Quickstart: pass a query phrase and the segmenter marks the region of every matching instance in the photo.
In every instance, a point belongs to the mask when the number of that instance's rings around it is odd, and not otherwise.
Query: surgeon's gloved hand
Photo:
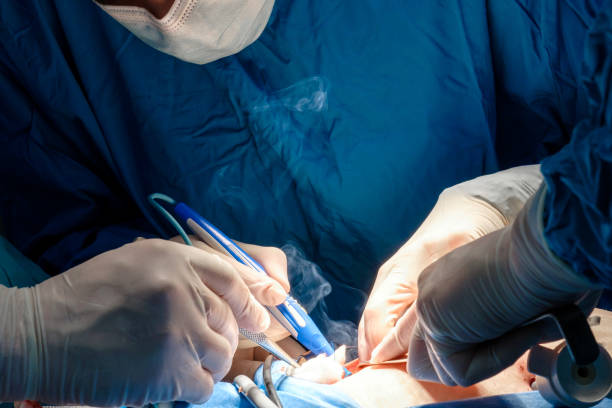
[[[529,197],[533,195],[543,180],[538,165],[518,167],[477,178],[446,189],[441,193],[435,206],[424,222],[408,241],[380,268],[372,291],[362,317],[359,327],[359,356],[361,360],[369,360],[372,351],[395,325],[397,321],[414,301],[417,294],[417,281],[421,272],[434,261],[456,248],[503,227],[512,222]]]
[[[259,302],[265,305],[276,305],[282,303],[290,290],[287,269],[287,259],[285,254],[281,249],[274,247],[266,247],[234,241],[238,245],[263,267],[272,279],[263,279],[261,274],[244,265],[225,253],[211,247],[196,236],[190,234],[189,238],[194,246],[210,253],[218,255],[234,266],[248,286],[251,292]],[[273,317],[269,327],[265,332],[268,338],[275,341],[288,337],[290,333]],[[256,344],[240,335],[239,349],[249,345],[254,348]],[[176,242],[183,242],[182,237],[178,236],[171,239]],[[278,295],[283,292],[283,296]]]
[[[281,249],[274,247],[267,247],[244,243],[234,240],[239,246],[264,268],[271,279],[261,279],[262,274],[255,271],[249,267],[237,261],[231,256],[216,249],[211,247],[194,235],[190,235],[189,238],[194,246],[209,253],[218,255],[235,267],[244,281],[248,285],[251,292],[259,302],[265,305],[276,305],[282,303],[286,298],[278,296],[278,293],[283,292],[285,296],[289,292],[290,287],[287,270],[287,261],[286,256]],[[170,240],[181,243],[184,240],[178,235]]]
[[[514,362],[530,347],[545,338],[550,339],[551,335],[542,324],[521,326],[526,322],[552,308],[576,302],[591,290],[600,289],[582,276],[576,274],[550,251],[543,235],[541,213],[546,187],[542,187],[528,202],[512,224],[453,251],[429,266],[418,279],[419,297],[416,303],[398,322],[396,326],[373,352],[373,359],[381,361],[408,352],[408,370],[417,379],[441,382],[447,385],[468,386],[496,374]]]
[[[265,330],[269,324],[269,314],[249,293],[249,289],[234,266],[217,256],[189,246],[161,240],[143,240],[105,253],[31,288],[20,289],[0,287],[0,373],[0,400],[33,400],[55,403],[85,404],[97,406],[143,405],[150,402],[180,400],[196,403],[206,402],[212,391],[214,382],[220,380],[228,370],[238,342],[238,326],[257,331]],[[278,293],[270,299],[282,298],[284,293]]]

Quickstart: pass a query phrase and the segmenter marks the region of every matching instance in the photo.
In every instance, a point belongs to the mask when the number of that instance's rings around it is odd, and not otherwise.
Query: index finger
[[[193,246],[203,250],[211,254],[216,254],[229,263],[239,272],[240,276],[258,302],[264,305],[275,306],[285,301],[289,288],[289,284],[287,278],[287,269],[286,258],[284,254],[280,249],[272,247],[263,247],[233,241],[238,245],[264,267],[267,274],[263,274],[238,261],[230,255],[211,247],[206,243],[195,237],[193,240]]]
[[[407,353],[409,350],[410,341],[417,319],[416,308],[413,303],[398,320],[394,328],[390,330],[380,343],[372,352],[371,357],[371,361],[376,362],[383,362]]]
[[[276,247],[267,247],[235,241],[236,243],[256,261],[263,266],[268,275],[273,279],[279,283],[286,292],[290,292],[290,284],[288,279],[287,266],[287,258],[284,252],[280,249]]]
[[[229,305],[238,323],[239,327],[254,331],[261,332],[266,330],[270,323],[270,319],[269,315],[263,306],[253,297],[244,281],[241,278],[237,270],[229,263],[216,254],[212,254],[192,247],[184,247],[190,251],[189,262],[194,271],[200,278],[202,282]]]

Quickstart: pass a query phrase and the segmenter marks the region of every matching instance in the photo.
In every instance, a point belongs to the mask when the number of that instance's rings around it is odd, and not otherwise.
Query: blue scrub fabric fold
[[[428,1],[366,0],[358,5],[345,0],[277,0],[271,17],[260,39],[239,54],[202,66],[185,63],[148,47],[90,1],[24,0],[0,2],[0,176],[3,181],[0,210],[8,239],[49,273],[56,274],[97,254],[141,237],[173,234],[147,205],[147,195],[160,191],[188,204],[235,240],[277,246],[294,241],[322,270],[334,290],[327,300],[330,318],[357,321],[379,266],[404,243],[423,220],[444,188],[486,173],[513,166],[538,162],[568,144],[574,127],[589,114],[589,99],[580,81],[585,40],[602,4],[597,0]]]
[[[543,160],[542,171],[546,178],[548,191],[545,213],[545,234],[551,249],[577,272],[607,287],[612,287],[612,2],[608,2],[607,6],[600,13],[587,37],[582,81],[588,101],[588,115],[575,128],[570,142],[559,153]],[[610,308],[612,299],[608,295],[601,306]]]

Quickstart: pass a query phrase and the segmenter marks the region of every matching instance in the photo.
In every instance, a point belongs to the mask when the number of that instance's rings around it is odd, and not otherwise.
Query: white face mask
[[[141,7],[98,5],[140,39],[154,48],[188,62],[204,64],[241,51],[257,39],[265,27],[272,11],[274,0],[174,0],[174,4],[165,16],[161,19],[156,18],[146,10]]]

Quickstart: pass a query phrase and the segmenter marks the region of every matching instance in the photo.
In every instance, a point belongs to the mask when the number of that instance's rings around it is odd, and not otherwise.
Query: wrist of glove
[[[539,341],[545,334],[539,325],[521,327],[524,323],[554,307],[577,301],[585,292],[598,288],[585,278],[576,274],[550,251],[543,235],[541,217],[545,187],[542,187],[527,203],[511,225],[454,250],[431,265],[421,275],[419,281],[419,297],[415,307],[408,311],[373,353],[373,359],[380,360],[392,358],[401,353],[409,352],[408,370],[418,379],[441,382],[447,385],[470,385],[495,374],[510,365],[531,346]]]
[[[32,378],[38,373],[28,369],[29,366],[37,367],[36,349],[32,354],[31,350],[36,342],[26,334],[31,331],[35,324],[33,306],[31,299],[28,295],[29,289],[9,288],[0,285],[0,316],[2,316],[2,324],[0,328],[0,371],[2,375],[0,379],[0,401],[15,401],[20,400],[28,393],[34,394],[37,390],[26,390],[26,388],[37,388],[30,385],[38,383],[37,379]]]

